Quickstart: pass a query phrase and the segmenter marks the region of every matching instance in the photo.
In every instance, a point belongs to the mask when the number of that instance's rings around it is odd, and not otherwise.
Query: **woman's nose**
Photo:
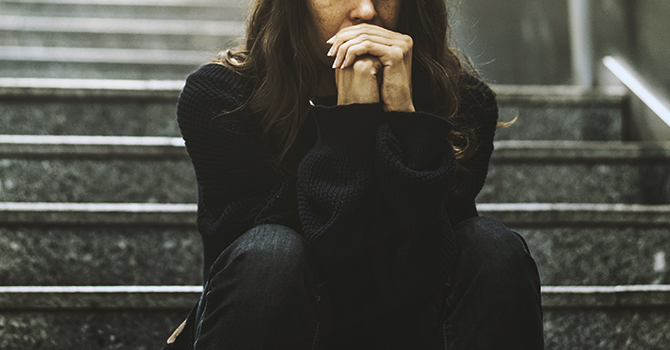
[[[353,23],[357,24],[365,22],[371,22],[377,15],[376,11],[375,6],[372,0],[354,0],[354,6],[350,13],[350,17]]]

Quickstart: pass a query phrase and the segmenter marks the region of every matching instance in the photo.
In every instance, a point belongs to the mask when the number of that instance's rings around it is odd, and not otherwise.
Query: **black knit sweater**
[[[494,94],[484,83],[469,75],[464,75],[466,88],[461,91],[460,113],[469,117],[475,127],[479,146],[474,156],[462,164],[467,171],[458,171],[453,148],[447,136],[453,125],[441,117],[425,112],[384,112],[380,104],[361,104],[330,106],[316,99],[301,133],[297,153],[300,160],[295,177],[279,174],[268,159],[257,116],[242,105],[248,96],[249,81],[222,65],[209,64],[200,68],[188,78],[178,104],[178,121],[196,172],[199,194],[197,224],[204,243],[204,272],[207,279],[210,267],[221,251],[244,232],[261,223],[279,223],[290,227],[305,237],[312,247],[328,282],[339,323],[363,322],[418,303],[445,284],[454,265],[457,254],[451,226],[477,214],[473,200],[483,185],[493,145],[497,108]],[[452,190],[455,180],[460,190],[456,196]]]

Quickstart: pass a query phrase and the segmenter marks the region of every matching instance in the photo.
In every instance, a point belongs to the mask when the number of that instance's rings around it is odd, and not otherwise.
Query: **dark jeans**
[[[460,251],[459,264],[447,288],[407,317],[417,322],[417,326],[403,332],[390,329],[388,335],[375,341],[361,338],[366,334],[343,334],[330,326],[331,313],[327,288],[320,278],[307,242],[295,232],[281,225],[261,225],[245,233],[223,252],[215,263],[194,316],[194,350],[227,349],[243,350],[278,349],[304,350],[317,349],[436,349],[543,349],[540,283],[536,266],[523,239],[518,235],[493,219],[477,217],[465,221],[454,228]]]

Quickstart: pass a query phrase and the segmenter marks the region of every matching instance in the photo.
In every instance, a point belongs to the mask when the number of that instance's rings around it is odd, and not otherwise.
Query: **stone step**
[[[0,285],[98,285],[121,284],[133,285],[152,284],[202,284],[201,240],[195,228],[196,206],[191,204],[65,203],[0,203],[0,249],[3,253],[0,259]]]
[[[38,0],[3,0],[0,4],[0,13],[6,16],[34,16],[57,17],[106,18],[134,18],[157,19],[206,20],[225,20],[242,19],[245,15],[243,2],[238,0],[212,1],[85,1],[76,1],[66,0],[60,1]]]
[[[47,202],[165,202],[169,203],[195,202],[197,193],[194,172],[181,138],[149,137],[78,136],[43,136],[5,135],[0,138],[0,201]]]
[[[212,60],[215,51],[208,52],[177,50],[151,50],[129,49],[88,48],[46,47],[0,46],[0,77],[66,78],[111,79],[185,79],[187,75],[199,66]]]
[[[498,141],[492,157],[485,186],[477,199],[479,203],[511,202],[554,202],[670,204],[670,143],[561,141]]]
[[[2,134],[79,135],[88,135],[163,136],[180,136],[176,120],[176,102],[180,91],[184,84],[184,80],[114,80],[19,78],[0,78],[0,122]]]
[[[596,89],[587,89],[577,86],[529,86],[493,85],[493,89],[497,94],[500,111],[500,121],[517,120],[512,126],[496,130],[496,140],[559,140],[610,141],[627,139],[628,105],[627,91],[618,87],[611,87]]]
[[[542,292],[544,311],[545,349],[564,349],[605,350],[626,348],[627,349],[649,349],[658,350],[665,349],[670,342],[670,310],[667,297],[670,285],[644,285],[640,286],[616,286],[612,287],[586,286],[575,286],[543,287]]]
[[[0,185],[0,201],[79,202],[195,202],[195,182],[192,167],[183,146],[181,138],[157,137],[69,136],[0,135]],[[478,198],[478,203],[517,202],[544,202],[670,204],[670,143],[579,142],[563,141],[498,141],[493,155],[486,184]]]
[[[0,252],[0,285],[44,285],[187,284],[201,284],[201,244],[195,228],[196,209],[194,204],[82,203],[11,203],[0,203]],[[670,284],[666,255],[670,250],[670,206],[583,204],[483,204],[479,206],[480,215],[493,217],[519,232],[525,237],[536,260],[543,283],[549,285]]]
[[[20,312],[12,311],[0,313],[0,347],[4,350],[48,350],[71,349],[92,349],[101,350],[124,349],[151,350],[162,348],[166,340],[178,325],[185,319],[188,311],[171,309],[152,311],[120,309],[111,311],[31,311]]]
[[[237,20],[201,20],[122,18],[55,17],[8,16],[0,15],[0,46],[4,46],[3,50],[13,50],[19,52],[19,47],[104,48],[158,50],[190,50],[215,52],[239,44],[239,39],[244,33],[244,22]]]
[[[8,287],[0,289],[0,342],[4,349],[94,348],[98,349],[131,348],[138,349],[159,348],[172,331],[180,323],[199,296],[200,286],[164,286],[72,287],[64,286],[51,288],[37,287]],[[668,329],[670,322],[670,285],[642,285],[609,287],[595,286],[545,286],[542,290],[544,314],[545,340],[547,349],[609,350],[625,344],[628,349],[663,349],[670,339]]]
[[[0,286],[0,310],[4,311],[15,310],[19,311],[38,310],[98,310],[131,309],[150,310],[173,309],[190,310],[202,291],[202,285],[117,285],[109,286],[88,285],[84,286]],[[606,286],[541,286],[543,310],[556,310],[572,308],[607,308],[666,307],[670,306],[670,285],[628,285]]]
[[[156,136],[179,136],[174,119],[177,96],[183,85],[183,79],[168,81],[19,78],[0,78],[0,123],[3,134],[46,134]],[[600,104],[598,113],[611,114],[620,106],[621,95],[603,93],[590,99],[580,95],[575,96],[572,89],[544,88],[553,92],[519,95],[512,86],[495,86],[501,106],[501,120],[506,121],[513,119],[514,110],[523,110],[523,119],[519,119],[512,127],[499,129],[497,133],[497,139],[515,138],[520,140],[541,137],[547,139],[561,137],[572,140],[588,137],[575,126],[590,120],[582,111],[594,108],[594,100],[610,102]],[[622,137],[618,126],[607,132],[603,129],[599,135],[604,139],[617,140]],[[540,134],[533,134],[524,128],[535,123]],[[621,115],[608,121],[608,125],[621,125]],[[578,133],[565,134],[564,120],[569,120],[570,130]],[[546,114],[554,110],[563,110],[564,114]],[[32,123],[18,122],[31,119]],[[535,120],[530,125],[526,120]],[[537,107],[542,99],[542,107]]]
[[[544,203],[478,204],[480,215],[492,217],[502,222],[519,233],[525,238],[536,261],[543,283],[553,285],[634,284],[647,284],[670,283],[670,267],[665,256],[670,254],[670,205],[581,204],[569,203],[550,204]]]

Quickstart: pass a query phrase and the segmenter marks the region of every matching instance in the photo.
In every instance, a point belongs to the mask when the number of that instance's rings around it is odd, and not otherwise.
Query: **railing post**
[[[594,83],[593,68],[593,49],[590,20],[591,20],[591,7],[590,0],[568,0],[571,47],[572,51],[572,65],[573,83],[580,86],[588,87],[592,87]]]

